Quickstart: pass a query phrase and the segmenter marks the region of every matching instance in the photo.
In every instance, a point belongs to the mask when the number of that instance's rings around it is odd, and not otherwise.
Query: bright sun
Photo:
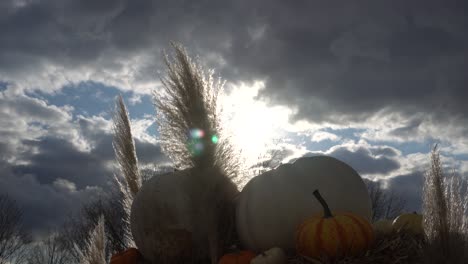
[[[251,87],[243,83],[236,85],[232,85],[229,94],[225,94],[221,99],[221,103],[223,107],[223,111],[226,115],[224,117],[224,123],[227,129],[231,134],[233,144],[242,151],[242,157],[249,163],[255,164],[261,156],[278,140],[282,137],[282,126],[288,123],[288,117],[291,111],[286,108],[277,106],[273,107],[267,106],[265,102],[259,101],[254,98],[264,86],[263,82],[257,81]]]

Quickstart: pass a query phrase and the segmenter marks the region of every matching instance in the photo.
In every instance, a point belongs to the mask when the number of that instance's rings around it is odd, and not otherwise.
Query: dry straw
[[[468,263],[468,243],[467,220],[467,199],[466,184],[464,185],[460,177],[454,173],[448,177],[443,173],[439,152],[436,145],[431,152],[431,168],[427,173],[424,188],[423,204],[424,216],[424,226],[426,238],[426,246],[424,249],[425,263],[429,264],[450,263],[455,264],[460,263]]]
[[[106,240],[104,220],[104,216],[101,216],[98,221],[96,227],[90,232],[89,237],[86,243],[85,249],[82,251],[78,249],[78,251],[81,257],[81,261],[80,264],[107,264],[105,252],[106,244]],[[74,247],[78,248],[77,246]]]
[[[113,144],[115,155],[131,194],[133,198],[141,186],[141,177],[139,171],[137,158],[134,141],[132,136],[128,112],[121,96],[119,96],[116,103],[116,111],[113,122],[114,135]]]
[[[115,156],[124,179],[122,181],[118,175],[114,175],[114,178],[122,198],[121,205],[124,209],[123,221],[126,228],[124,236],[125,243],[127,247],[135,247],[134,241],[130,229],[130,215],[132,202],[138,191],[141,187],[142,183],[141,175],[139,171],[135,145],[130,124],[129,115],[121,95],[116,99],[116,108],[113,120],[113,128],[114,132],[113,145]]]

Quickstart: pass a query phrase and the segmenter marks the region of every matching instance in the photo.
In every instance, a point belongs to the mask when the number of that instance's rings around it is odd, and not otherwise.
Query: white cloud
[[[25,69],[19,72],[7,73],[0,72],[0,80],[10,83],[9,88],[13,93],[20,94],[26,91],[38,90],[48,94],[58,91],[65,86],[77,84],[81,82],[90,81],[102,83],[110,87],[115,87],[123,91],[131,91],[137,94],[145,94],[150,95],[152,90],[160,86],[161,84],[155,71],[163,65],[157,64],[161,52],[156,48],[150,50],[144,51],[145,54],[136,53],[122,54],[113,49],[109,49],[103,52],[102,56],[93,61],[83,64],[76,64],[68,65],[65,63],[53,61],[49,58],[29,70]],[[148,73],[148,71],[154,71],[154,73]]]
[[[142,102],[142,96],[139,94],[133,94],[131,98],[129,98],[130,105],[134,105],[138,104]]]
[[[0,142],[6,145],[9,151],[3,154],[7,155],[6,160],[13,162],[23,162],[17,159],[22,151],[30,151],[24,147],[22,141],[27,140],[36,140],[44,136],[53,135],[60,138],[72,139],[77,145],[77,147],[83,147],[83,139],[76,130],[72,122],[72,108],[68,106],[58,107],[53,105],[49,105],[43,100],[27,96],[23,94],[19,95],[10,93],[9,90],[0,93],[0,132],[2,135]]]
[[[133,137],[142,141],[151,143],[156,144],[158,143],[158,139],[155,137],[149,134],[147,130],[150,129],[157,129],[154,125],[155,121],[155,117],[149,115],[145,115],[144,118],[140,119],[133,119],[129,122],[131,122],[131,128]]]
[[[53,185],[57,190],[62,191],[69,192],[69,193],[77,191],[76,190],[76,184],[66,179],[58,178],[53,182]]]
[[[390,112],[388,108],[381,111],[362,124],[351,124],[350,127],[364,129],[364,131],[358,134],[362,139],[380,142],[407,143],[412,142],[421,144],[428,141],[432,141],[439,142],[440,150],[456,154],[468,154],[468,128],[462,124],[465,122],[458,116],[454,116],[444,119],[439,119],[433,114],[423,113],[419,112],[411,116],[406,116],[396,112]]]
[[[315,142],[318,142],[326,140],[334,141],[338,141],[342,138],[335,134],[323,131],[317,131],[319,132],[315,132],[312,137],[311,140]]]

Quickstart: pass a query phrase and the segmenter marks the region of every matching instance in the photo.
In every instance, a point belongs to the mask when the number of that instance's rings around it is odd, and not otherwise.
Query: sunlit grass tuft
[[[78,249],[81,256],[80,264],[107,264],[105,251],[106,245],[106,238],[104,222],[104,216],[101,216],[95,228],[90,232],[88,240],[87,240],[85,249],[82,251]]]
[[[447,263],[468,263],[468,253],[467,206],[468,199],[466,195],[466,184],[464,185],[460,177],[455,175],[447,176],[443,174],[439,153],[436,145],[431,154],[431,167],[426,176],[423,195],[424,225],[426,240],[426,245],[424,249],[424,263],[430,264]]]

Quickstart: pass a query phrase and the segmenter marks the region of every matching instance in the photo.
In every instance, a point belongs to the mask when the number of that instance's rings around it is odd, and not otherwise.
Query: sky
[[[170,40],[179,42],[207,68],[226,81],[225,90],[221,99],[227,126],[247,165],[275,149],[283,163],[302,156],[330,155],[348,163],[365,178],[381,182],[407,200],[408,211],[421,211],[421,193],[424,173],[428,167],[430,149],[438,142],[445,168],[468,178],[468,30],[468,4],[461,0],[394,0],[319,1],[239,0],[214,1],[84,0],[1,0],[0,5],[0,193],[7,193],[23,207],[26,227],[35,232],[53,229],[62,223],[67,214],[75,212],[83,203],[104,194],[112,184],[112,175],[116,172],[112,143],[112,115],[117,94],[123,96],[130,114],[139,162],[142,167],[171,164],[159,146],[152,92],[161,88],[160,78],[166,72],[161,55],[163,50],[170,52]]]

